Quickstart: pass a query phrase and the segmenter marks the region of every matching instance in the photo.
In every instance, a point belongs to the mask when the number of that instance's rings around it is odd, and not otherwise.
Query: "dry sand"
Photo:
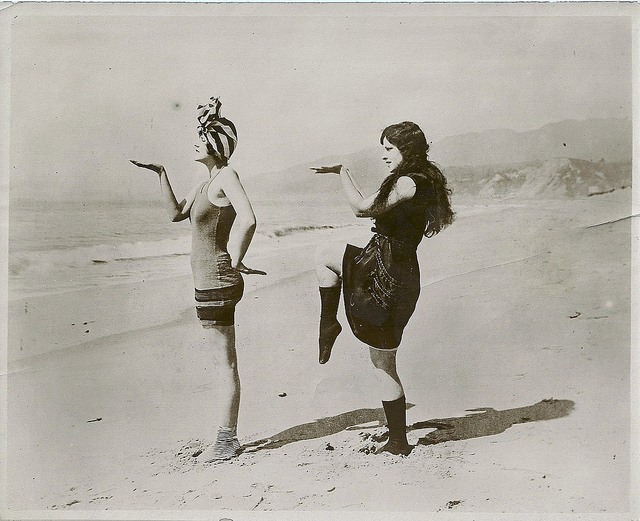
[[[356,519],[387,519],[390,511],[418,519],[444,512],[483,515],[525,513],[618,513],[608,519],[631,519],[630,486],[631,218],[594,226],[632,215],[629,190],[575,201],[495,201],[466,208],[452,227],[420,246],[423,292],[397,357],[408,400],[409,443],[417,444],[408,458],[371,454],[385,433],[383,413],[374,389],[367,350],[345,329],[327,366],[317,365],[317,290],[312,270],[313,243],[350,236],[367,239],[368,227],[285,237],[280,254],[251,263],[270,272],[268,277],[250,282],[237,312],[238,357],[243,389],[239,427],[244,453],[232,462],[199,465],[193,456],[216,434],[216,374],[205,349],[192,348],[200,332],[191,304],[192,291],[189,277],[10,302],[8,368],[8,518],[120,516],[182,518],[251,518],[251,512],[277,511],[273,519],[299,519],[319,510]]]

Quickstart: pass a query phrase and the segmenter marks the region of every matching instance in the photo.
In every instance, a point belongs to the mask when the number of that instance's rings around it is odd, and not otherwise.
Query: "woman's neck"
[[[196,161],[201,163],[207,168],[209,172],[209,176],[212,177],[218,174],[223,167],[218,167],[214,158],[210,156],[207,156],[201,159],[197,159]]]
[[[209,169],[209,177],[212,178],[216,177],[222,169],[222,167],[218,167],[214,165],[213,167],[208,167]]]

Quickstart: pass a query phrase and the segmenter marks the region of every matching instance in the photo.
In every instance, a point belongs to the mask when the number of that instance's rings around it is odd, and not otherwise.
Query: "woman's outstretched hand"
[[[244,264],[240,263],[239,264],[235,269],[240,272],[248,275],[253,274],[262,275],[266,275],[267,273],[263,271],[249,268],[244,265]]]
[[[137,161],[133,160],[130,160],[131,163],[138,167],[139,167],[151,170],[155,172],[159,175],[164,171],[164,167],[162,165],[154,164],[141,163]]]
[[[327,174],[329,173],[340,174],[341,171],[343,167],[342,165],[333,165],[333,166],[311,167],[309,168],[312,170],[316,173],[319,174]]]

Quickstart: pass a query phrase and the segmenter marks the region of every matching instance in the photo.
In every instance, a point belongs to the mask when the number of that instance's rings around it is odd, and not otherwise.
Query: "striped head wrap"
[[[237,143],[237,132],[234,124],[229,120],[220,116],[221,103],[218,98],[211,97],[207,104],[197,106],[198,113],[197,118],[199,123],[198,132],[202,140],[207,143],[222,157],[229,159],[235,150]]]

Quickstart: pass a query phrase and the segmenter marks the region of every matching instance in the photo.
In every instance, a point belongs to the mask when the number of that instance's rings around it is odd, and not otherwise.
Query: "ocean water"
[[[60,293],[88,287],[142,281],[190,274],[189,256],[191,241],[189,220],[174,224],[170,222],[160,202],[53,202],[11,201],[9,212],[9,299],[35,295]],[[357,224],[357,220],[343,200],[333,201],[319,198],[301,204],[295,200],[253,201],[258,223],[256,234],[251,249],[251,256],[266,254],[278,247],[278,238],[325,228],[333,228]]]

